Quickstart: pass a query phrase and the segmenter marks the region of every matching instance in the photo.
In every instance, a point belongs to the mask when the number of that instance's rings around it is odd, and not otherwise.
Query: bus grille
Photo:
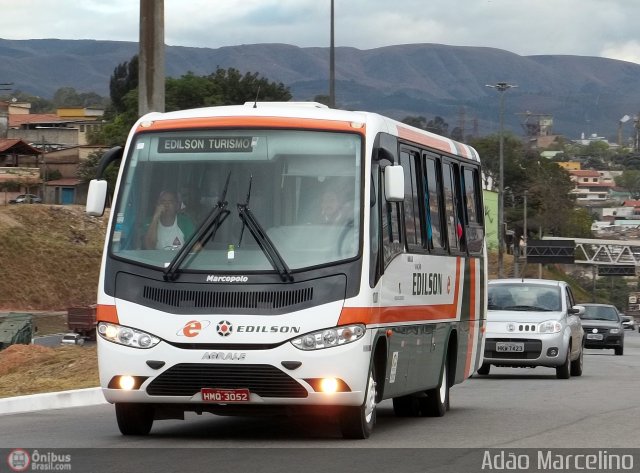
[[[193,396],[203,388],[235,389],[246,388],[251,392],[266,398],[305,398],[308,394],[306,389],[292,378],[277,368],[270,365],[237,365],[215,364],[178,364],[168,369],[151,382],[146,390],[150,396]]]
[[[204,308],[253,309],[276,309],[294,306],[313,300],[313,287],[278,291],[215,291],[172,289],[144,286],[143,297],[148,300],[168,306],[177,307]]]

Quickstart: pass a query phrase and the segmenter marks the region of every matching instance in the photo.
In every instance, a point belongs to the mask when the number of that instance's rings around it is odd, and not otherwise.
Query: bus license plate
[[[206,402],[232,403],[239,402],[248,402],[250,399],[250,391],[247,389],[225,389],[205,388],[201,389],[202,400]]]
[[[496,342],[496,352],[524,352],[524,343],[506,342]]]

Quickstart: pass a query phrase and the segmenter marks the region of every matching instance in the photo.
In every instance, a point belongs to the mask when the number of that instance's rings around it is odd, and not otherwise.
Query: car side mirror
[[[577,315],[580,317],[584,316],[585,310],[584,306],[582,306],[576,305],[569,309],[569,313],[573,315]]]

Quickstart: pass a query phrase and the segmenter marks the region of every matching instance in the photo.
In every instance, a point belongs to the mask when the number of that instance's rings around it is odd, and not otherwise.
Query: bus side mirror
[[[86,214],[90,216],[102,216],[104,213],[106,203],[107,191],[107,180],[102,180],[94,179],[90,181],[87,197]]]
[[[404,174],[402,166],[398,165],[393,166],[385,166],[384,171],[385,197],[388,202],[397,202],[404,201]]]

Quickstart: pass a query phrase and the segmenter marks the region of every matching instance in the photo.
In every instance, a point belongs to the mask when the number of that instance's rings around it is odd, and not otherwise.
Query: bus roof
[[[348,111],[330,108],[317,102],[247,102],[241,105],[209,107],[162,113],[152,112],[142,117],[138,122],[138,130],[175,130],[181,128],[199,128],[213,125],[234,127],[243,124],[256,127],[276,125],[280,127],[320,128],[347,131],[370,128],[374,131],[385,132],[404,140],[475,161],[479,161],[479,156],[476,150],[470,146],[440,135],[408,125],[376,113],[359,111]]]

